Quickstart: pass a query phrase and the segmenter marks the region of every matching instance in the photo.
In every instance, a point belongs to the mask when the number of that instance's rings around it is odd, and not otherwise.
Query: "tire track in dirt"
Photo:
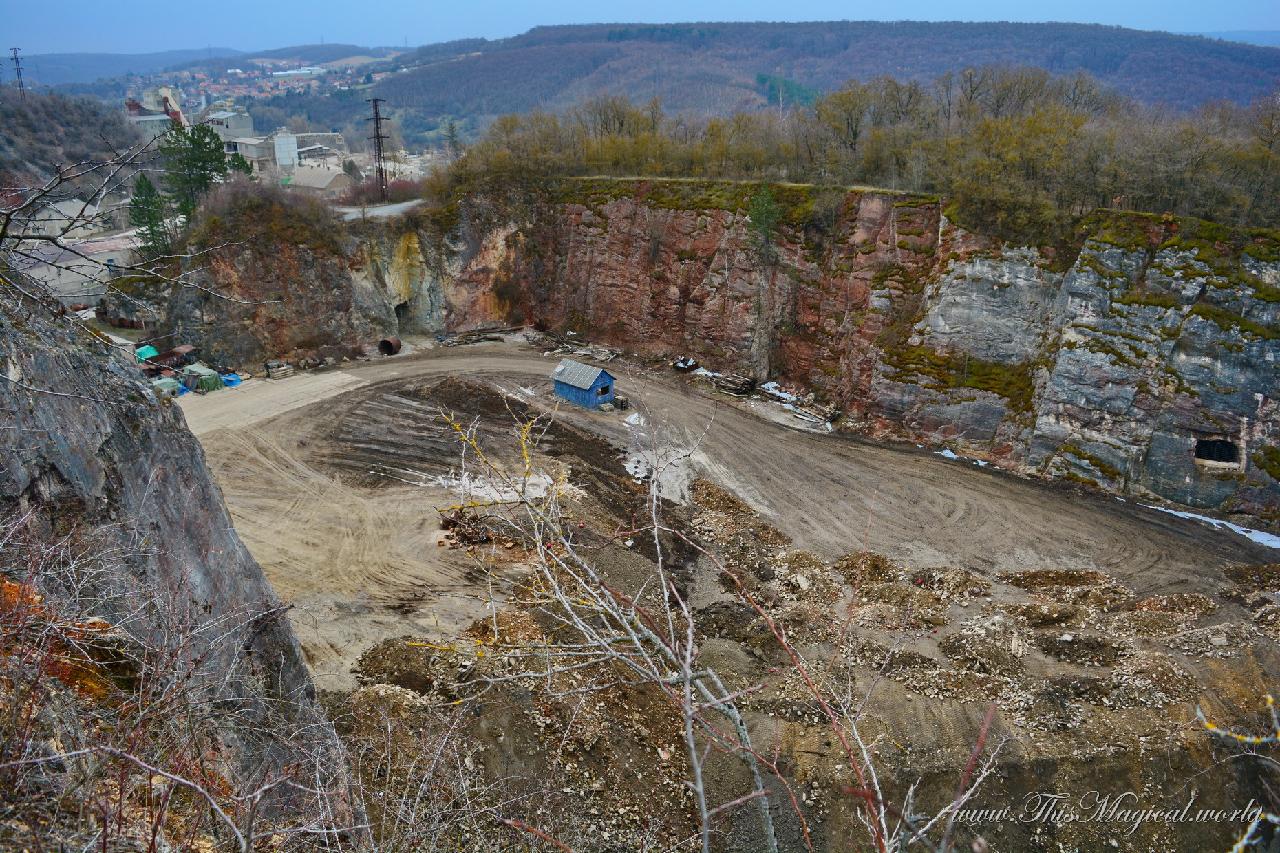
[[[308,660],[321,687],[351,687],[349,667],[365,648],[383,639],[410,634],[454,635],[487,612],[488,588],[466,555],[436,547],[438,527],[434,507],[451,501],[448,492],[400,485],[373,490],[352,486],[307,460],[305,452],[290,444],[291,425],[277,420],[237,432],[221,429],[201,437],[214,474],[222,489],[235,526],[282,599],[293,605],[291,616]]]
[[[516,345],[487,345],[431,351],[356,367],[341,378],[308,385],[306,405],[285,379],[244,396],[210,395],[201,411],[187,411],[230,507],[237,529],[281,595],[296,604],[295,625],[323,686],[342,686],[349,663],[372,642],[409,633],[454,635],[485,611],[489,588],[460,553],[436,547],[435,507],[453,502],[447,491],[430,487],[359,484],[324,463],[340,436],[344,419],[375,414],[386,426],[377,439],[378,453],[425,445],[424,412],[400,392],[400,383],[458,375],[497,382],[509,389],[532,388],[542,406],[554,405],[548,376],[555,362]],[[610,366],[649,424],[692,439],[702,436],[692,459],[705,474],[740,496],[802,547],[828,557],[869,548],[916,567],[960,566],[993,571],[1039,568],[1095,568],[1109,572],[1143,595],[1217,588],[1223,564],[1274,562],[1277,553],[1229,533],[1060,484],[1030,481],[920,451],[786,428],[670,375]],[[558,417],[603,435],[620,448],[631,447],[635,438],[622,416],[562,408]]]

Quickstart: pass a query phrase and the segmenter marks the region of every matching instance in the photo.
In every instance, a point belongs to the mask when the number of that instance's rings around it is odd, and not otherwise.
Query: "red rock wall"
[[[937,204],[909,202],[890,194],[850,192],[830,228],[781,226],[774,248],[774,261],[765,260],[745,215],[722,210],[662,208],[623,197],[594,208],[570,203],[552,209],[532,228],[488,238],[450,284],[451,328],[463,328],[510,317],[550,328],[575,330],[593,340],[652,354],[687,353],[718,369],[747,371],[760,379],[775,376],[808,386],[833,399],[851,401],[866,393],[876,359],[870,348],[884,325],[879,311],[903,296],[884,270],[900,270],[899,278],[917,277],[934,267],[941,214]]]

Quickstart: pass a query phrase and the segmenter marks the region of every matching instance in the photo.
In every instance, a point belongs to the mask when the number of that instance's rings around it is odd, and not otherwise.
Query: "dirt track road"
[[[1146,595],[1218,587],[1222,564],[1272,562],[1278,554],[1230,533],[1105,497],[1017,478],[928,453],[793,429],[764,419],[728,398],[692,389],[668,373],[648,374],[614,369],[649,427],[628,426],[622,413],[564,412],[575,423],[591,426],[623,447],[659,424],[678,440],[697,443],[693,465],[752,504],[801,546],[831,558],[860,548],[878,551],[914,566],[959,565],[990,570],[1056,567],[1104,569]],[[294,623],[322,687],[349,684],[346,668],[362,649],[382,638],[413,632],[449,633],[484,614],[489,590],[472,580],[459,553],[435,547],[434,507],[445,502],[446,492],[410,487],[373,490],[355,488],[307,461],[315,434],[351,398],[384,382],[454,374],[491,380],[509,391],[551,401],[548,375],[555,361],[519,344],[495,344],[435,350],[277,382],[254,380],[239,389],[182,401],[190,427],[200,437],[240,533],[282,597],[295,603]]]

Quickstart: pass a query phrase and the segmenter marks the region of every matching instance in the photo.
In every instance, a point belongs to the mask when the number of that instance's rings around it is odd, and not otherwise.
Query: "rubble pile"
[[[597,362],[610,362],[622,354],[622,350],[584,341],[575,332],[571,331],[565,333],[526,331],[526,336],[529,342],[544,349],[543,355],[569,355]]]
[[[434,710],[469,709],[455,723],[454,740],[473,745],[476,779],[481,778],[481,765],[549,784],[572,807],[573,829],[629,850],[645,846],[642,839],[657,840],[664,849],[672,848],[688,830],[691,801],[682,780],[685,769],[678,716],[664,697],[638,686],[627,686],[624,669],[602,660],[585,666],[581,657],[557,657],[558,642],[573,642],[560,630],[554,640],[541,623],[535,597],[524,597],[487,619],[476,622],[455,643],[438,643],[420,638],[402,638],[381,643],[363,654],[356,671],[363,689],[354,695],[366,704],[378,698],[369,692],[378,688],[411,714]],[[651,807],[656,795],[667,807],[659,816]],[[529,762],[523,773],[510,762]],[[554,820],[543,828],[555,830]]]
[[[494,537],[489,527],[481,517],[462,508],[456,508],[450,511],[440,510],[440,525],[442,530],[446,532],[446,538],[450,544],[465,546],[483,544],[493,541]]]
[[[1231,566],[1223,570],[1231,584],[1225,591],[1226,597],[1243,605],[1251,614],[1252,621],[1263,634],[1274,640],[1280,640],[1280,563],[1253,566]]]
[[[961,625],[959,631],[943,639],[939,644],[942,651],[960,667],[978,673],[1012,678],[1022,674],[1025,665],[1023,660],[1030,648],[1030,636],[1013,620],[1000,614],[989,617],[976,617]]]
[[[735,695],[759,748],[775,751],[808,816],[833,815],[831,788],[848,777],[833,760],[829,713],[814,696],[812,684],[841,713],[861,713],[861,731],[895,775],[953,772],[957,764],[944,739],[968,736],[975,717],[992,701],[1019,757],[1078,769],[1141,750],[1183,750],[1195,703],[1222,687],[1226,661],[1244,661],[1280,622],[1280,602],[1270,598],[1276,574],[1255,567],[1230,571],[1224,596],[1197,591],[1142,595],[1097,568],[1036,567],[994,574],[972,566],[907,567],[881,554],[859,551],[835,558],[801,549],[733,492],[702,478],[690,484],[691,503],[671,517],[693,544],[686,555],[669,550],[680,594],[693,608],[699,653]],[[477,739],[476,763],[511,773],[511,761],[564,794],[598,839],[628,850],[653,837],[674,843],[691,818],[679,713],[662,689],[640,684],[615,660],[584,660],[585,649],[554,615],[556,606],[532,576],[492,618],[477,622],[453,644],[406,637],[373,648],[360,660],[360,683],[414,691],[433,707],[462,707],[467,734]],[[612,583],[644,582],[644,549],[598,528],[600,520],[582,503],[570,509],[574,533]],[[441,514],[451,542],[490,545],[474,551],[482,557],[502,539],[466,510]],[[654,798],[679,807],[656,816]],[[574,476],[593,477],[591,465],[581,465]],[[954,749],[963,764],[972,742]],[[617,567],[607,562],[610,548],[621,553]],[[658,604],[647,592],[638,598],[647,608]]]

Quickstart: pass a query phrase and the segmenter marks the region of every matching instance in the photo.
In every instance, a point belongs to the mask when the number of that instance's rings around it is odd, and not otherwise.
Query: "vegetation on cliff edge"
[[[947,214],[967,228],[1017,244],[1048,246],[1070,239],[1074,223],[1101,207],[1195,217],[1234,226],[1265,226],[1280,220],[1280,102],[1272,97],[1249,108],[1222,106],[1194,115],[1171,115],[1141,108],[1083,75],[1060,79],[1036,68],[974,68],[925,83],[888,78],[850,83],[808,105],[785,112],[751,113],[703,120],[667,114],[656,100],[640,105],[619,97],[596,97],[563,114],[533,113],[500,117],[479,140],[428,183],[427,194],[441,204],[482,193],[507,198],[554,197],[557,179],[608,176],[647,183],[638,177],[695,179],[695,184],[671,195],[673,184],[649,193],[652,204],[739,209],[752,190],[723,194],[726,185],[697,186],[698,180],[770,182],[792,221],[801,220],[802,205],[785,203],[789,185],[872,186],[948,198]],[[1248,246],[1250,255],[1267,258],[1278,251],[1273,238],[1264,233]],[[586,182],[574,191],[596,197],[603,187]],[[1215,243],[1212,233],[1180,236]],[[1122,232],[1115,239],[1126,242],[1133,236]]]

